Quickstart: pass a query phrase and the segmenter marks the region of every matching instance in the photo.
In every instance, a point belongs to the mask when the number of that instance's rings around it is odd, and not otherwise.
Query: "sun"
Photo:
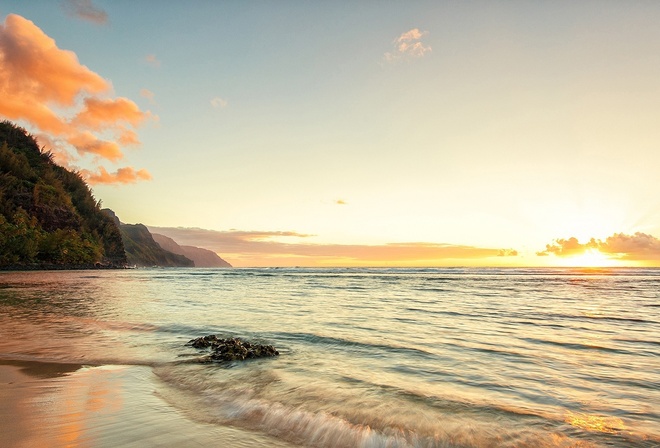
[[[611,267],[620,265],[617,260],[593,248],[587,249],[581,254],[565,258],[563,265],[574,267]]]

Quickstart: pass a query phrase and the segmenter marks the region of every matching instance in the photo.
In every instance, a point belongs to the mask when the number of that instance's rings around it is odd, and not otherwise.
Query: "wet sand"
[[[159,397],[151,368],[140,366],[87,366],[15,360],[0,360],[0,447],[117,447],[233,446],[238,447],[269,446],[289,446],[269,437],[235,428],[192,421]]]

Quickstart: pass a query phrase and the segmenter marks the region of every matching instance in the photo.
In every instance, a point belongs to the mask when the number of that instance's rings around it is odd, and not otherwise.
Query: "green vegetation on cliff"
[[[120,231],[112,218],[101,212],[100,206],[79,173],[69,171],[53,162],[52,153],[41,150],[32,136],[25,130],[7,121],[0,122],[0,267],[65,267],[87,266],[100,263],[106,265],[126,265],[126,257]]]
[[[139,224],[130,225],[121,223],[120,227],[125,246],[129,264],[138,266],[185,267],[194,267],[194,262],[183,255],[173,253],[162,248],[154,239],[146,226]]]

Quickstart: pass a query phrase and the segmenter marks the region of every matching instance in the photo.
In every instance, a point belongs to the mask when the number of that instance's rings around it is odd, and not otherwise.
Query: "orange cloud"
[[[546,245],[546,249],[536,253],[539,256],[544,256],[553,255],[561,257],[566,257],[584,254],[587,250],[594,249],[604,254],[609,255],[621,260],[634,261],[656,261],[660,260],[660,240],[651,235],[638,232],[633,235],[627,235],[619,232],[608,237],[603,241],[592,238],[587,243],[581,243],[574,237],[566,239],[557,239],[551,244]]]
[[[218,252],[237,266],[346,265],[358,266],[401,265],[463,265],[475,260],[495,257],[516,256],[517,252],[510,249],[496,249],[447,244],[425,243],[395,243],[379,245],[355,245],[299,243],[283,242],[281,237],[306,238],[312,235],[287,232],[215,231],[202,229],[149,227],[151,231],[168,236],[180,244],[202,247]]]
[[[394,49],[390,52],[385,53],[384,58],[386,62],[393,63],[405,58],[417,58],[422,57],[431,52],[432,48],[421,41],[421,38],[429,33],[427,31],[421,32],[417,27],[401,34],[393,43]]]
[[[32,22],[16,14],[9,14],[0,26],[0,115],[11,120],[24,121],[36,129],[42,140],[47,137],[51,150],[70,167],[78,160],[68,152],[66,145],[74,148],[78,156],[82,157],[88,154],[115,162],[123,158],[121,146],[140,144],[136,133],[132,130],[151,117],[151,113],[141,111],[133,101],[125,98],[102,98],[98,95],[109,93],[111,86],[109,82],[79,62],[75,53],[58,48],[55,41]],[[79,1],[68,4],[85,9],[93,8],[91,2]],[[103,138],[97,135],[104,132]]]
[[[155,104],[155,94],[149,90],[145,88],[144,88],[140,90],[140,96],[141,96],[148,99],[150,103]]]
[[[14,14],[9,14],[0,28],[0,50],[2,61],[0,68],[0,84],[5,94],[15,92],[24,97],[28,97],[41,103],[52,102],[62,106],[71,106],[79,92],[99,93],[108,90],[110,86],[106,80],[79,63],[74,52],[58,49],[54,40],[41,31],[33,22]]]
[[[90,153],[112,161],[116,161],[122,158],[123,156],[118,144],[114,142],[104,141],[99,139],[91,133],[87,131],[79,133],[70,136],[67,140],[68,143],[75,147],[79,154],[82,155]]]
[[[124,129],[118,137],[118,141],[120,145],[125,146],[131,146],[140,145],[141,143],[138,138],[136,133],[129,129]]]
[[[93,185],[100,184],[128,184],[135,183],[142,180],[151,180],[152,178],[151,174],[147,171],[143,169],[137,170],[131,167],[126,167],[120,168],[113,173],[108,173],[103,167],[99,167],[97,174],[87,170],[81,170],[80,172],[87,182]]]
[[[158,60],[155,54],[150,54],[146,56],[145,55],[145,60],[148,64],[153,66],[156,67],[160,67],[161,63],[160,60]]]
[[[581,244],[575,237],[571,237],[568,239],[557,239],[551,244],[547,244],[545,250],[535,253],[539,256],[547,256],[551,254],[562,257],[565,257],[583,254],[587,250],[591,248],[597,248],[598,244],[593,238],[587,243]]]
[[[101,25],[106,24],[108,20],[108,16],[105,11],[93,5],[92,0],[66,0],[63,5],[67,13],[75,17]]]
[[[80,126],[99,130],[114,126],[119,122],[126,122],[133,126],[139,125],[148,115],[140,110],[138,106],[132,101],[126,98],[108,99],[100,99],[91,97],[85,99],[83,109],[74,119],[74,123]]]

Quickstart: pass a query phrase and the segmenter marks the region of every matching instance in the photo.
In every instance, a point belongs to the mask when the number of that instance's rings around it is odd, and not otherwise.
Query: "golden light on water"
[[[614,417],[608,417],[586,414],[580,414],[569,412],[564,420],[571,425],[588,431],[614,434],[626,429],[625,425],[621,419]]]

